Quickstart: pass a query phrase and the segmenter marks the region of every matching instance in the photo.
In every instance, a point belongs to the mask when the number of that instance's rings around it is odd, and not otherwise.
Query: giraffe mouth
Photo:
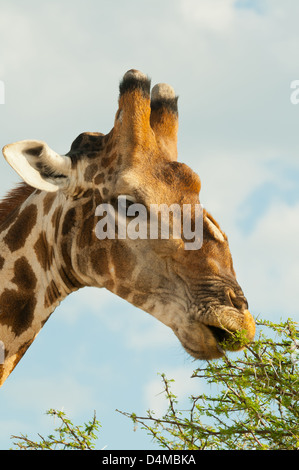
[[[213,325],[205,324],[209,331],[212,335],[219,351],[223,354],[225,350],[230,351],[238,351],[243,349],[245,345],[249,343],[254,339],[255,331],[255,323],[253,318],[248,310],[245,310],[242,316],[244,320],[240,323],[238,322],[234,324],[234,322],[225,322],[229,325],[222,325],[221,322],[218,326]]]
[[[237,331],[230,331],[219,327],[211,326],[206,325],[213,337],[215,342],[215,345],[221,356],[225,354],[225,351],[237,351],[243,349],[243,346],[240,341],[236,340],[234,335]]]
[[[224,342],[228,340],[233,332],[230,332],[226,330],[219,327],[212,326],[206,325],[212,334],[214,338],[218,344],[219,345]]]
[[[255,333],[255,323],[253,318],[247,309],[242,315],[238,314],[233,318],[228,318],[222,317],[225,324],[222,324],[217,317],[204,322],[192,323],[192,328],[188,328],[188,331],[184,330],[177,334],[184,348],[194,359],[205,360],[210,360],[223,357],[226,351],[235,352],[242,350],[248,344],[253,341]]]

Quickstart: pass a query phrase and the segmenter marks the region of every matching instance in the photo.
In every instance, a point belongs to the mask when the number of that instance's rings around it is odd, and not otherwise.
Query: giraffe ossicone
[[[124,236],[116,229],[115,237],[97,237],[96,228],[104,214],[95,213],[104,203],[113,208],[116,219],[122,216],[118,203],[126,198],[126,207],[136,203],[148,210],[152,207],[189,207],[190,233],[195,235],[194,228],[197,222],[201,183],[199,177],[185,164],[177,161],[178,100],[171,86],[159,83],[152,90],[149,77],[133,69],[125,74],[119,86],[119,102],[112,130],[107,135],[97,132],[84,132],[77,137],[66,155],[60,155],[43,142],[26,140],[5,146],[3,152],[6,160],[25,181],[7,195],[0,204],[0,322],[0,386],[4,382],[24,354],[59,303],[69,294],[85,286],[103,287],[152,315],[172,329],[187,352],[196,359],[211,359],[223,356],[225,350],[239,350],[245,344],[236,342],[232,347],[228,340],[234,332],[243,331],[247,342],[253,341],[256,323],[248,310],[247,301],[236,279],[227,238],[210,214],[202,208],[202,243],[198,249],[185,249],[191,238],[181,231],[179,236],[135,236],[132,230],[138,230],[137,223],[132,224],[132,214],[129,209],[122,220],[122,230],[130,228],[132,236]],[[168,221],[171,235],[175,232],[174,217]],[[151,235],[150,223],[146,217],[144,228]]]

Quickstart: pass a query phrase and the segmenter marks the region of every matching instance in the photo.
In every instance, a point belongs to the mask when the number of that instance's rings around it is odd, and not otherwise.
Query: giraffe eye
[[[121,210],[127,214],[127,211],[130,206],[134,204],[135,204],[135,199],[134,201],[133,197],[126,195],[119,195],[117,199],[117,209],[120,210]]]

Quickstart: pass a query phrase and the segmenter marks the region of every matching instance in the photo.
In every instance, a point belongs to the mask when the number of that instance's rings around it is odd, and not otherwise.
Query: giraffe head
[[[4,147],[5,158],[23,179],[47,200],[47,214],[52,203],[51,222],[53,226],[49,228],[48,242],[55,246],[56,258],[60,260],[64,281],[70,291],[82,286],[93,286],[104,287],[153,315],[172,329],[190,356],[201,359],[212,359],[223,355],[222,342],[237,331],[244,330],[248,343],[254,338],[256,324],[248,310],[247,301],[236,279],[227,238],[213,218],[204,209],[201,213],[203,232],[202,242],[193,249],[186,249],[188,242],[183,233],[179,238],[172,235],[166,238],[151,237],[150,218],[145,219],[147,237],[121,236],[117,223],[114,237],[97,237],[97,224],[103,222],[105,215],[99,211],[99,207],[111,206],[117,222],[120,217],[120,209],[125,202],[126,215],[125,224],[126,230],[133,221],[136,234],[138,227],[127,209],[133,204],[141,204],[147,211],[162,204],[182,208],[187,205],[190,209],[190,227],[196,226],[198,214],[195,209],[199,205],[200,179],[188,166],[177,161],[177,131],[178,125],[177,98],[172,88],[165,84],[155,85],[150,94],[150,80],[139,71],[131,70],[125,74],[120,84],[119,104],[113,128],[109,134],[84,133],[77,137],[67,155],[59,155],[43,142],[26,140]],[[232,349],[240,349],[243,345],[236,343]]]

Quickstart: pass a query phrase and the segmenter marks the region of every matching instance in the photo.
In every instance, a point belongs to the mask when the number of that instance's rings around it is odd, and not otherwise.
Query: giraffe
[[[152,315],[172,329],[187,353],[196,359],[206,360],[221,357],[225,352],[222,342],[234,332],[241,330],[245,332],[246,341],[252,342],[255,332],[255,322],[248,309],[247,301],[236,279],[227,237],[213,217],[203,208],[203,239],[201,249],[186,251],[184,238],[152,239],[99,239],[94,232],[97,222],[96,209],[102,202],[108,202],[115,208],[121,196],[126,196],[128,205],[138,202],[148,207],[152,204],[198,204],[201,185],[200,177],[185,164],[177,161],[178,100],[172,87],[162,83],[151,88],[151,80],[140,71],[132,69],[125,74],[120,82],[118,106],[112,130],[106,135],[96,132],[84,132],[75,139],[68,153],[60,156],[43,141],[27,140],[7,145],[2,149],[5,159],[24,180],[0,203],[0,341],[4,348],[4,360],[0,367],[0,386],[6,380],[57,306],[69,294],[85,286],[105,288]],[[230,349],[237,350],[244,346],[238,342]],[[225,348],[230,350],[229,341]]]

